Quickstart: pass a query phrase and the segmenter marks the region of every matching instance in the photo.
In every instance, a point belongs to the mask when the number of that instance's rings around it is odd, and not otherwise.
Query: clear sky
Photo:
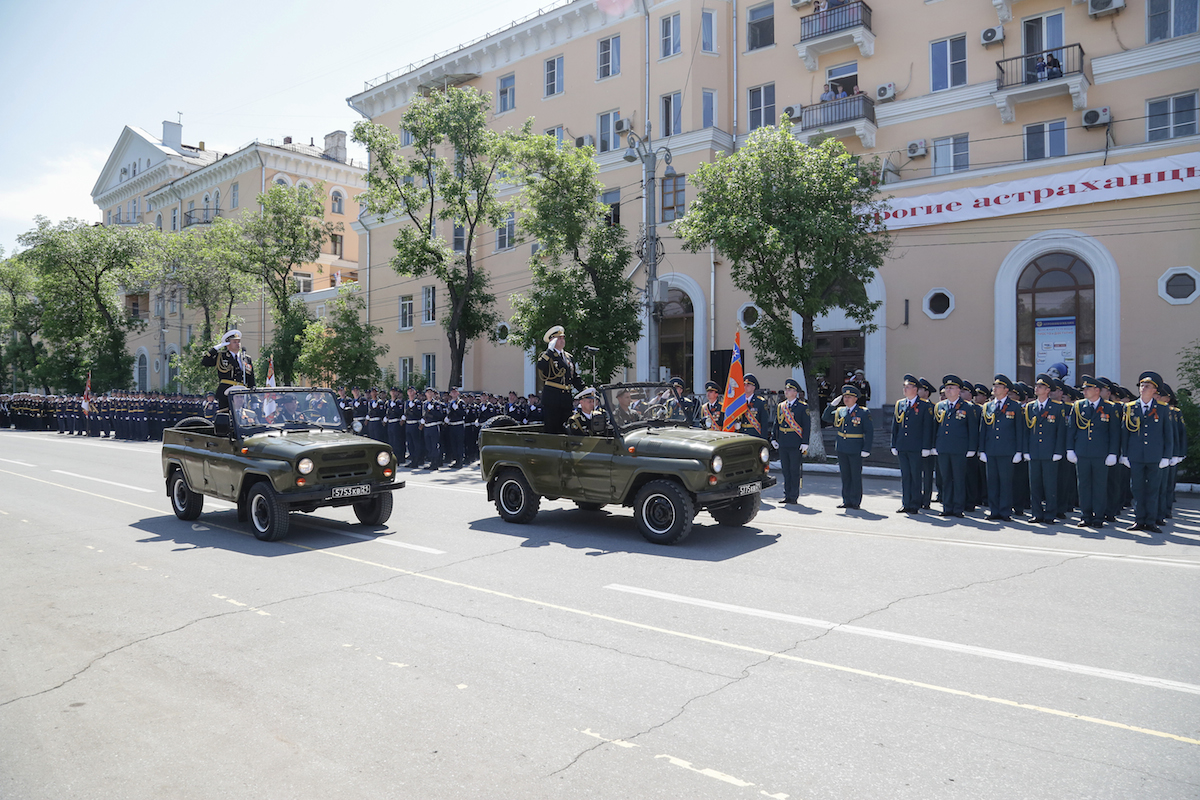
[[[89,193],[125,124],[161,137],[162,121],[182,118],[184,143],[229,152],[257,138],[323,143],[323,135],[338,129],[349,131],[359,117],[344,100],[363,89],[363,82],[463,44],[556,2],[552,0],[393,0],[389,2],[289,0],[207,0],[203,3],[117,4],[87,0],[0,0],[0,73],[6,77],[0,92],[0,154],[6,162],[0,181],[0,246],[10,255],[17,247],[17,235],[33,227],[33,218],[100,220]],[[365,152],[352,144],[352,157],[365,157]]]

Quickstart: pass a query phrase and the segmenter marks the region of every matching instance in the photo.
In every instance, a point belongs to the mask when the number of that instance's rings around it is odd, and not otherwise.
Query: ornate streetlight
[[[657,296],[657,268],[661,244],[657,236],[656,177],[657,162],[660,154],[667,165],[663,177],[673,177],[676,173],[671,165],[672,153],[666,145],[655,148],[651,140],[651,125],[647,123],[644,138],[631,131],[627,135],[628,146],[623,156],[626,162],[633,163],[640,160],[643,167],[643,180],[645,204],[645,237],[639,244],[639,254],[647,265],[647,334],[649,354],[647,366],[651,382],[659,380],[659,348],[660,344],[659,325],[660,303],[662,299]]]

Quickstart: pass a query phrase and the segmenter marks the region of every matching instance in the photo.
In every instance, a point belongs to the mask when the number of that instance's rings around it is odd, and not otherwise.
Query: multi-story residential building
[[[102,213],[102,223],[112,225],[152,225],[162,231],[175,232],[210,224],[217,218],[258,212],[257,196],[275,183],[287,186],[323,184],[326,221],[342,223],[342,231],[324,245],[319,261],[293,270],[297,289],[318,317],[324,314],[324,303],[336,293],[338,283],[359,280],[358,237],[350,228],[360,209],[355,199],[365,188],[365,165],[347,158],[347,133],[338,130],[324,137],[324,146],[297,144],[289,137],[280,142],[256,140],[231,152],[210,151],[202,141],[196,146],[182,144],[182,125],[164,121],[161,140],[136,127],[127,126],[121,134],[91,194]],[[128,342],[135,357],[133,385],[144,390],[169,388],[175,377],[169,359],[200,333],[201,323],[176,289],[161,287],[146,294],[127,294],[124,302],[130,314],[148,321],[146,329]],[[237,307],[234,313],[246,321],[241,326],[244,345],[257,354],[272,334],[271,314],[265,299],[251,305]]]
[[[804,142],[834,135],[854,154],[880,157],[895,248],[867,294],[882,302],[870,334],[837,313],[817,321],[820,354],[830,359],[834,382],[852,368],[864,367],[878,406],[909,371],[938,380],[947,371],[987,384],[996,371],[1024,380],[1053,363],[1066,363],[1072,378],[1087,372],[1129,384],[1146,368],[1174,378],[1179,348],[1197,337],[1200,159],[1197,113],[1200,64],[1197,0],[935,0],[877,3],[831,1],[815,14],[807,0],[646,0],[629,4],[576,0],[405,71],[368,82],[349,102],[366,117],[394,128],[412,98],[432,87],[467,84],[493,95],[493,126],[504,129],[535,117],[535,128],[595,148],[606,193],[635,237],[644,220],[642,166],[625,162],[621,130],[652,128],[654,144],[670,146],[675,176],[660,177],[657,204],[663,246],[660,364],[698,388],[711,378],[722,382],[735,327],[754,325],[758,309],[733,285],[720,253],[688,255],[664,224],[685,214],[694,193],[686,180],[697,164],[735,150],[758,126],[785,123]],[[386,328],[393,359],[442,368],[449,351],[436,322],[440,287],[433,280],[389,278],[371,295],[372,319]],[[471,388],[534,390],[528,357],[514,348],[477,341],[469,351],[464,380]],[[530,246],[502,228],[482,250],[505,314],[508,295],[528,287]],[[375,264],[387,264],[398,222],[365,220],[356,225]],[[746,360],[767,386],[781,386],[788,371],[760,368],[749,345]],[[629,378],[647,379],[647,339],[641,340]],[[827,86],[845,98],[821,102]]]

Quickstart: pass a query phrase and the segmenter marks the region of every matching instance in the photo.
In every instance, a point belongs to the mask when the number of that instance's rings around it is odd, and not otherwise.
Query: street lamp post
[[[672,155],[668,146],[654,147],[651,140],[651,125],[647,122],[645,136],[641,137],[632,131],[628,132],[628,146],[623,156],[625,161],[631,163],[640,160],[643,166],[643,180],[645,203],[645,217],[646,235],[642,244],[642,256],[646,263],[647,271],[646,297],[647,307],[648,370],[650,381],[659,380],[659,310],[657,294],[657,270],[659,242],[656,229],[657,210],[656,205],[656,177],[657,161],[660,153],[667,166],[663,177],[672,177],[676,172],[671,165]]]

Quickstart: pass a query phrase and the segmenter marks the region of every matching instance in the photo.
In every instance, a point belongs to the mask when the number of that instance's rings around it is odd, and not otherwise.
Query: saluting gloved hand
[[[933,448],[928,451],[930,455],[934,456],[938,456],[939,454],[937,448]]]
[[[966,453],[966,457],[969,458],[973,457],[976,455],[976,451],[969,451]]]
[[[979,459],[982,463],[987,463],[987,454],[981,451],[978,455]]]
[[[933,451],[929,449],[922,449],[921,454],[923,458],[930,457],[933,453]]]
[[[1015,453],[1011,462],[1015,465],[1021,462],[1023,458],[1023,454],[1019,453]]]
[[[1128,467],[1132,467],[1128,458],[1123,456],[1119,459],[1119,463],[1123,466]]]
[[[1073,464],[1078,463],[1078,458],[1076,453],[1072,450],[1068,450],[1066,455],[1069,462]]]
[[[890,453],[894,456],[898,456],[898,452],[897,448],[891,448]]]
[[[1170,464],[1171,458],[1162,458],[1159,463],[1159,468],[1162,469],[1168,467]]]
[[[1109,454],[1105,460],[1105,467],[1111,467],[1117,465],[1117,456],[1114,454]]]
[[[1052,458],[1052,461],[1056,462],[1061,460],[1064,457],[1060,454],[1054,454]]]
[[[772,448],[777,450],[779,449],[779,445],[777,441],[775,440],[771,440],[770,444]]]
[[[862,458],[866,458],[870,455],[869,451],[860,451],[860,455]]]

